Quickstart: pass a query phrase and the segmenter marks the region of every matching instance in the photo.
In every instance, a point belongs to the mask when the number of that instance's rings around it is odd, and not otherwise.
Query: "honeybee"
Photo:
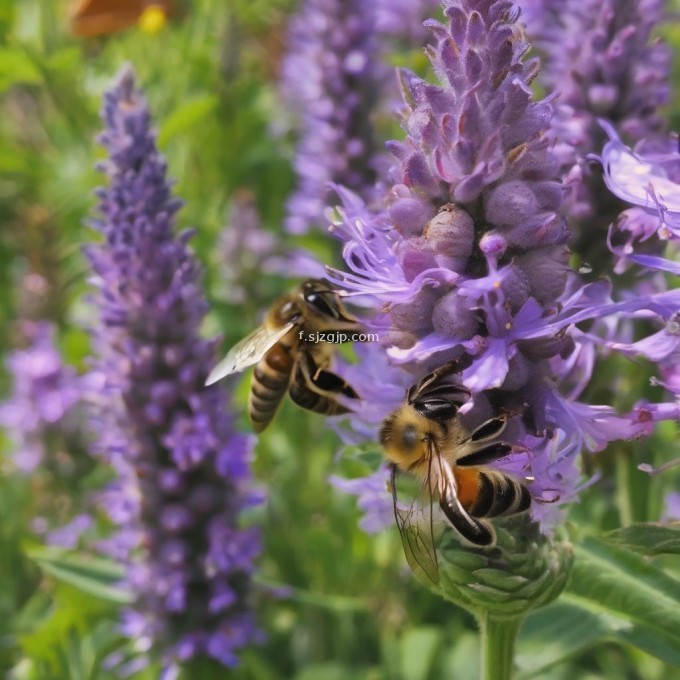
[[[391,465],[391,485],[395,517],[407,559],[413,571],[436,585],[438,581],[437,559],[433,534],[433,499],[437,500],[448,522],[466,540],[478,547],[492,547],[495,543],[495,533],[491,524],[483,518],[517,514],[527,510],[531,503],[530,493],[524,484],[506,473],[490,468],[487,464],[507,456],[513,450],[511,445],[497,439],[506,428],[509,414],[494,416],[471,431],[463,425],[457,411],[472,396],[468,389],[447,379],[455,364],[450,362],[428,375],[409,389],[405,402],[383,422],[380,433],[380,442]],[[423,510],[418,510],[415,501],[408,510],[400,508],[397,502],[396,478],[398,473],[407,473],[422,481],[422,491],[430,499]]]
[[[357,320],[347,312],[335,291],[324,280],[310,279],[278,298],[269,309],[261,326],[234,346],[225,357],[211,372],[206,381],[206,386],[256,363],[251,380],[248,410],[251,423],[257,433],[261,432],[269,425],[286,391],[295,404],[307,410],[326,415],[338,415],[350,411],[336,400],[339,394],[354,399],[359,396],[342,378],[327,370],[333,354],[333,343],[318,341],[320,333],[348,336],[360,329]]]

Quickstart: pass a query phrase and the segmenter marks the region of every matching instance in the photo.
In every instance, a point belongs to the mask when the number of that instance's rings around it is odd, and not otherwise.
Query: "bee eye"
[[[334,318],[338,318],[338,315],[335,309],[328,303],[323,294],[316,293],[312,293],[305,296],[305,298],[308,304],[315,308],[315,310],[324,315]]]
[[[413,425],[407,425],[404,429],[402,435],[402,442],[405,448],[413,448],[417,444],[418,440],[418,433],[416,429]]]

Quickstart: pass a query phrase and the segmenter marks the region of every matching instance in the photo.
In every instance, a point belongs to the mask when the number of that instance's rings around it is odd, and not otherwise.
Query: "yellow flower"
[[[164,8],[158,4],[152,4],[144,9],[139,18],[138,23],[139,28],[144,32],[151,35],[159,33],[165,26],[167,22],[167,16]]]

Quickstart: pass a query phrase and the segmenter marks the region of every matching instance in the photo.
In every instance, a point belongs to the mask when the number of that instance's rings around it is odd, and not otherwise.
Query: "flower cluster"
[[[620,275],[612,278],[616,297],[623,299],[665,290],[668,284],[660,272],[680,273],[676,263],[663,257],[665,250],[673,251],[672,242],[680,238],[680,151],[677,135],[665,135],[666,122],[660,110],[670,99],[670,54],[666,44],[651,36],[664,17],[663,0],[636,2],[629,0],[609,0],[605,2],[550,2],[538,4],[525,0],[528,28],[544,51],[546,66],[542,75],[546,86],[558,95],[557,113],[552,126],[570,199],[565,203],[574,235],[573,248],[599,273]],[[646,357],[657,363],[658,383],[677,395],[676,315],[670,309],[653,338],[633,345],[636,349],[648,349]],[[613,339],[613,334],[623,338],[632,329],[600,324],[598,331],[619,349],[626,345]],[[604,178],[587,162],[600,160]]]
[[[613,222],[619,239],[646,241],[659,223],[643,211],[629,211],[620,216],[625,206],[611,195],[601,190],[601,177],[588,163],[588,154],[599,153],[608,138],[598,120],[605,120],[627,144],[634,145],[646,139],[659,137],[665,131],[666,123],[659,109],[669,102],[670,53],[666,45],[650,36],[663,17],[664,0],[608,0],[602,2],[591,0],[549,0],[543,3],[524,0],[523,5],[529,33],[544,53],[544,68],[540,76],[544,86],[557,96],[557,108],[551,127],[557,143],[556,149],[569,198],[565,205],[574,237],[574,247],[599,274],[611,270],[611,261],[603,235]],[[648,242],[644,248],[661,247]]]
[[[337,189],[343,201],[333,228],[344,241],[344,259],[351,272],[333,272],[336,282],[356,294],[373,297],[376,307],[387,313],[387,354],[416,377],[454,357],[465,367],[460,378],[474,394],[474,408],[465,416],[473,425],[485,419],[493,409],[517,414],[503,437],[516,444],[516,451],[498,466],[528,480],[533,498],[532,515],[549,528],[559,517],[558,505],[575,498],[581,484],[576,458],[582,450],[599,451],[610,441],[648,435],[657,420],[679,417],[677,403],[639,404],[629,413],[620,415],[613,408],[576,401],[590,380],[597,348],[650,357],[678,346],[680,335],[654,334],[633,343],[628,336],[602,336],[591,331],[594,320],[626,319],[632,324],[638,316],[667,329],[680,303],[680,290],[642,294],[614,302],[609,281],[586,282],[570,267],[560,170],[562,164],[553,147],[551,102],[533,100],[530,85],[538,71],[538,61],[524,59],[528,48],[516,9],[508,0],[448,0],[443,4],[447,23],[427,22],[436,41],[427,51],[440,82],[435,86],[406,71],[401,76],[407,109],[403,123],[407,138],[387,145],[398,161],[391,171],[392,182],[381,210],[372,209],[349,191]],[[358,380],[357,392],[371,388]]]
[[[100,384],[96,395],[100,454],[117,472],[117,481],[101,494],[102,504],[121,531],[102,545],[105,550],[128,563],[127,580],[136,600],[125,616],[124,629],[142,651],[156,644],[163,652],[168,665],[205,654],[228,666],[236,663],[237,650],[260,636],[247,608],[250,575],[259,549],[257,531],[239,528],[239,512],[259,500],[248,488],[250,482],[249,459],[253,438],[235,433],[224,396],[218,388],[204,389],[203,384],[214,359],[215,342],[202,339],[197,332],[208,307],[201,291],[199,264],[188,248],[189,232],[173,236],[174,216],[181,203],[171,196],[164,161],[157,151],[146,101],[136,88],[133,70],[125,68],[105,98],[102,114],[106,129],[100,139],[109,156],[99,167],[110,179],[109,187],[98,190],[100,216],[92,224],[104,237],[103,243],[87,248],[101,318],[94,341],[97,352],[96,371]]]
[[[282,67],[281,90],[288,107],[297,117],[300,134],[294,164],[297,177],[297,188],[288,202],[286,227],[292,234],[303,234],[313,227],[328,226],[325,211],[329,196],[329,183],[337,183],[355,192],[370,203],[378,194],[377,184],[386,173],[388,162],[378,141],[375,122],[395,106],[397,93],[396,81],[385,65],[389,58],[387,51],[395,41],[408,47],[423,46],[427,35],[422,23],[439,5],[439,0],[409,0],[366,2],[359,0],[305,0],[290,22],[286,57]]]
[[[69,452],[61,449],[69,439],[80,438],[80,423],[77,406],[83,398],[85,386],[73,369],[64,363],[55,341],[55,328],[50,322],[26,322],[22,326],[23,335],[27,336],[28,344],[24,349],[16,350],[8,357],[7,366],[13,380],[13,389],[9,399],[0,406],[0,424],[7,432],[12,442],[14,465],[23,473],[33,473],[40,465],[68,467]]]
[[[600,154],[592,154],[591,158],[599,160],[602,164],[604,172],[604,182],[611,193],[625,203],[635,206],[624,211],[610,228],[609,249],[620,258],[617,270],[628,260],[652,267],[657,261],[654,256],[640,247],[655,234],[661,239],[661,243],[657,242],[655,251],[660,252],[663,241],[677,241],[680,237],[680,147],[677,134],[673,133],[665,137],[642,140],[633,151],[623,143],[614,127],[603,119],[599,123],[609,137]],[[667,265],[660,268],[676,273],[678,269]]]
[[[219,297],[232,304],[245,304],[248,294],[252,295],[256,280],[260,279],[262,270],[269,270],[276,251],[276,240],[273,234],[263,228],[254,197],[248,190],[242,189],[233,196],[227,224],[221,234],[218,248],[220,283],[218,293]]]
[[[294,164],[299,186],[288,202],[286,228],[293,234],[305,233],[312,227],[325,223],[324,213],[328,194],[328,182],[339,182],[369,199],[378,175],[377,145],[369,115],[375,107],[384,80],[387,76],[377,58],[378,45],[375,30],[375,12],[372,4],[358,0],[306,0],[300,12],[293,17],[289,30],[288,53],[282,68],[282,90],[291,108],[301,119],[301,135]]]
[[[375,4],[376,20],[376,30],[379,34],[403,41],[410,46],[421,45],[427,40],[427,32],[423,25],[425,19],[431,17],[436,12],[440,5],[439,0],[376,0]]]

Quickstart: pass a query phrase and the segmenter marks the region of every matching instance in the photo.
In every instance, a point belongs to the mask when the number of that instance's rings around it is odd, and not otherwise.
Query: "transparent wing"
[[[423,506],[418,498],[414,499],[408,509],[401,508],[398,503],[396,479],[397,469],[395,465],[392,469],[391,484],[395,519],[400,535],[407,562],[418,579],[426,585],[437,585],[439,581],[439,573],[437,556],[434,539],[433,512],[431,492],[429,502],[425,501]],[[427,479],[425,489],[431,487]]]
[[[208,386],[233,373],[238,372],[256,363],[277,343],[295,326],[292,322],[280,328],[273,330],[261,326],[231,348],[227,355],[211,371],[205,383]]]

